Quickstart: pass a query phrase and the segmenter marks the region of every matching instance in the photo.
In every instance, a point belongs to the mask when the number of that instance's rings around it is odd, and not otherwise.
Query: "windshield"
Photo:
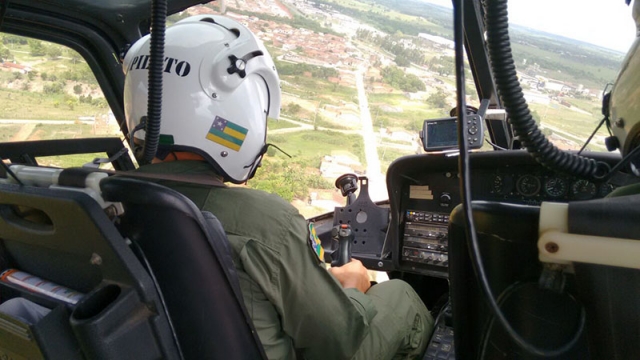
[[[455,104],[455,82],[451,1],[445,0],[341,0],[245,0],[207,3],[190,8],[169,18],[169,24],[191,15],[222,12],[248,26],[265,44],[273,57],[281,80],[282,97],[281,118],[268,120],[268,141],[282,150],[270,147],[255,178],[249,181],[247,186],[278,194],[295,205],[306,218],[333,211],[334,207],[344,205],[345,200],[334,185],[335,178],[347,172],[369,177],[371,197],[375,200],[385,200],[387,196],[385,177],[389,164],[401,156],[425,153],[419,134],[425,119],[447,118]],[[538,22],[531,22],[526,14],[544,7],[527,2],[510,1],[512,46],[520,81],[533,116],[553,143],[561,149],[579,150],[600,121],[602,92],[614,80],[625,52],[633,39],[634,30],[629,8],[621,1],[615,5],[585,5],[573,0],[572,15],[556,18],[554,14],[537,15]],[[13,141],[122,135],[86,62],[74,51],[59,45],[2,33],[0,77],[0,141]],[[602,43],[598,38],[601,29],[593,26],[590,33],[572,31],[598,8],[608,21],[628,25],[623,28],[607,25],[607,31],[615,31],[616,41]],[[97,156],[91,155],[49,159],[41,164],[57,166],[80,166]],[[479,100],[471,72],[467,66],[467,103],[478,108]],[[586,148],[592,151],[605,151],[604,138],[609,135],[603,127]],[[489,133],[481,150],[493,150]]]

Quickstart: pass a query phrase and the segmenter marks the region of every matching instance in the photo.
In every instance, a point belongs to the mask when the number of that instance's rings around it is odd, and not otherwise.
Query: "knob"
[[[450,194],[448,193],[442,193],[440,196],[440,202],[441,204],[445,204],[447,205],[451,203],[452,199]]]

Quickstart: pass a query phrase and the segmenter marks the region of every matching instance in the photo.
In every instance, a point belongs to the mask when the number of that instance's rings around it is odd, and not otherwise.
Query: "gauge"
[[[528,174],[522,176],[517,180],[516,187],[517,190],[521,195],[531,197],[529,196],[534,196],[538,194],[541,188],[541,184],[540,179],[532,175]]]
[[[599,197],[605,197],[614,190],[614,186],[611,184],[607,183],[603,183],[599,186],[598,193]]]
[[[580,200],[584,200],[593,198],[596,195],[597,189],[595,184],[589,181],[585,180],[578,180],[572,184],[572,192],[575,199]]]
[[[492,185],[493,191],[496,194],[502,195],[506,195],[511,193],[513,189],[513,176],[509,175],[495,175],[494,181]]]
[[[548,178],[545,184],[544,189],[545,193],[552,197],[561,197],[566,193],[567,189],[567,185],[564,179],[563,179],[556,177]]]
[[[492,193],[500,195],[504,195],[508,194],[512,191],[513,187],[513,177],[510,175],[495,175],[493,182],[491,185]]]

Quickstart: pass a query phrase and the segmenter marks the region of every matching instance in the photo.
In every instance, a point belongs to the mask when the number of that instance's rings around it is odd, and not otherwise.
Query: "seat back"
[[[0,358],[93,359],[112,359],[121,358],[154,359],[160,358],[179,359],[180,355],[161,301],[151,278],[140,264],[112,222],[94,199],[80,191],[0,184],[0,270],[15,269],[43,279],[27,287],[29,278],[23,276],[21,283],[0,280],[0,298],[3,302],[19,300],[31,307],[49,311],[41,317],[25,318],[24,312],[3,310],[0,314]],[[61,300],[53,295],[60,287],[42,288],[50,282],[84,294],[77,303]]]
[[[538,288],[538,282],[542,270],[537,251],[539,207],[493,202],[476,201],[472,205],[482,260],[492,292],[506,317],[518,333],[528,341],[539,348],[550,350],[557,349],[571,341],[579,327],[581,315],[581,304],[575,299],[579,298],[574,278],[569,278],[564,292],[560,294]],[[580,338],[566,353],[552,357],[544,357],[527,353],[516,344],[493,316],[480,290],[478,278],[471,263],[469,241],[466,236],[464,213],[460,205],[451,213],[449,229],[449,274],[456,354],[457,359],[589,359],[586,337],[586,331],[582,331]]]
[[[160,288],[183,353],[186,359],[267,359],[251,320],[244,306],[239,283],[226,236],[219,221],[210,213],[201,211],[187,198],[174,190],[153,183],[122,177],[111,177],[101,181],[102,194],[105,200],[121,202],[125,212],[120,221],[120,231],[139,247]]]

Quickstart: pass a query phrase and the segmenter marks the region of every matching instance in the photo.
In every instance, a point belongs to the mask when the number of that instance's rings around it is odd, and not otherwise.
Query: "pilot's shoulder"
[[[263,219],[270,218],[290,217],[299,214],[298,210],[292,205],[279,196],[259,190],[243,187],[229,187],[211,192],[206,202],[210,205],[223,206],[228,209],[238,212],[242,212],[245,216],[253,215],[258,216]]]

